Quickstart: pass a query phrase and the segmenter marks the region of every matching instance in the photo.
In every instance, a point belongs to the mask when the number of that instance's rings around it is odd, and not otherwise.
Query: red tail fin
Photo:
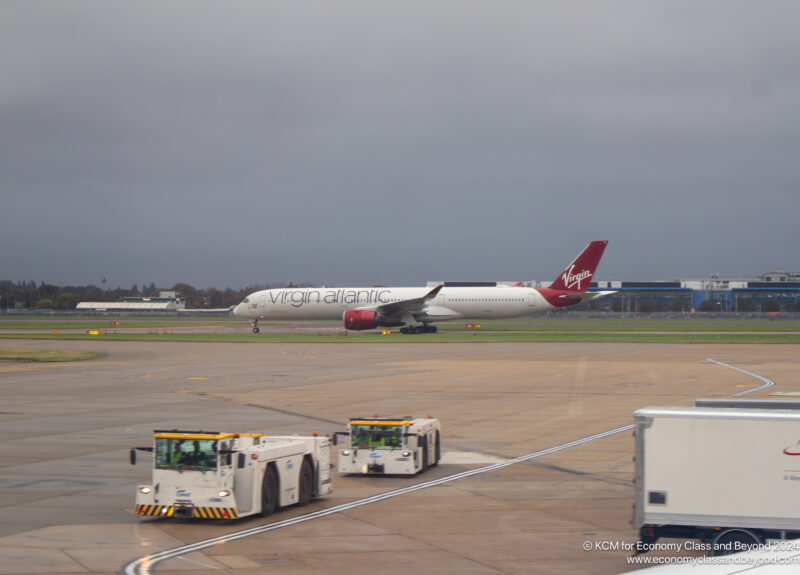
[[[560,275],[548,289],[582,293],[586,291],[607,245],[608,241],[592,241],[581,253]]]

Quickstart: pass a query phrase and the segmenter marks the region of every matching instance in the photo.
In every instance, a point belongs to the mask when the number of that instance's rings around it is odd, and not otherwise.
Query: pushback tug
[[[330,453],[329,437],[320,436],[266,436],[261,434],[172,430],[155,430],[153,447],[138,447],[131,449],[131,464],[136,464],[136,450],[153,452],[153,475],[151,484],[137,486],[135,513],[142,516],[231,519],[257,514],[268,516],[277,509],[294,504],[305,505],[314,497],[330,494],[332,490],[329,461]]]
[[[376,416],[372,418],[351,418],[347,431],[334,434],[333,438],[334,446],[343,443],[338,452],[338,469],[339,473],[362,474],[414,474],[426,471],[429,467],[437,465],[441,457],[440,421],[432,417],[416,419],[410,417],[400,418],[380,418]]]

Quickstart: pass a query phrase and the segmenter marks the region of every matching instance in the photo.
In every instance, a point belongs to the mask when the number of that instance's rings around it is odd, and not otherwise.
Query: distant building
[[[771,272],[764,274],[761,278],[763,282],[777,283],[784,282],[789,283],[800,282],[800,273],[788,273],[779,268]]]
[[[79,311],[114,312],[174,312],[185,309],[185,300],[179,297],[177,293],[173,291],[161,291],[158,297],[125,297],[122,302],[82,302],[78,303],[75,309]]]

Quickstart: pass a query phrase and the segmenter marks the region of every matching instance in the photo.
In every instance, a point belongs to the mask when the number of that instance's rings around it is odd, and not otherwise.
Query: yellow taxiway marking
[[[206,380],[210,378],[204,377],[187,377],[186,380]]]

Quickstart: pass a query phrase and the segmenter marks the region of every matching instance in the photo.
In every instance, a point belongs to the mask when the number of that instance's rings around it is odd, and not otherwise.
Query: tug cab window
[[[199,440],[186,438],[182,439],[164,438],[156,438],[155,469],[179,469],[183,470],[190,469],[204,471],[217,470],[217,441],[206,439]]]
[[[351,425],[351,444],[353,448],[360,447],[379,449],[390,449],[402,447],[403,441],[404,426],[370,425]]]

